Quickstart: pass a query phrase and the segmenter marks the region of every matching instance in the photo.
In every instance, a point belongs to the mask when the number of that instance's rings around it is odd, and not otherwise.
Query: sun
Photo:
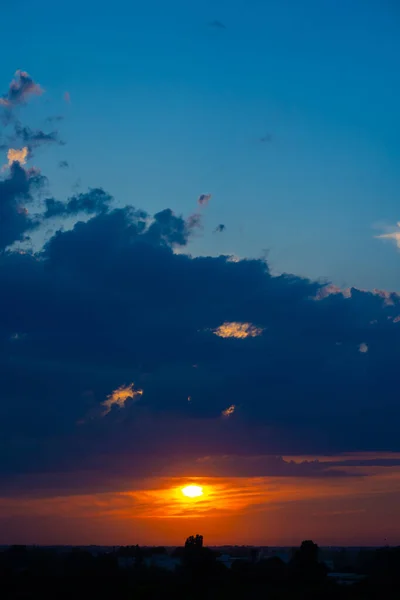
[[[182,488],[181,491],[183,495],[189,498],[195,498],[199,497],[203,495],[203,489],[201,486],[195,485],[189,485],[187,486]]]

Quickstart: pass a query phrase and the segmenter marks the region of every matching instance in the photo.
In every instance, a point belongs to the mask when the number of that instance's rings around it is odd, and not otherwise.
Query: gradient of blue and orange
[[[236,0],[116,1],[101,11],[95,1],[69,0],[67,8],[49,0],[17,0],[2,7],[0,38],[3,60],[0,65],[0,202],[5,202],[0,224],[0,375],[0,544],[181,544],[190,533],[203,533],[207,544],[294,545],[310,537],[322,545],[400,544],[400,417],[397,376],[400,353],[399,209],[400,99],[400,11],[394,2],[373,0]],[[13,99],[12,90],[28,80],[27,92]],[[182,492],[188,486],[201,486],[202,493],[191,497]]]

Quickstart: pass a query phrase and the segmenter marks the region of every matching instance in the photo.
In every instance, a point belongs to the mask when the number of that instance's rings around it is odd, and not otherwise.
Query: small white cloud
[[[390,227],[391,231],[375,236],[378,239],[386,239],[391,240],[396,243],[397,246],[400,250],[400,221],[398,221],[395,227]]]
[[[365,343],[361,343],[359,346],[359,352],[362,353],[367,353],[369,349],[368,345]]]

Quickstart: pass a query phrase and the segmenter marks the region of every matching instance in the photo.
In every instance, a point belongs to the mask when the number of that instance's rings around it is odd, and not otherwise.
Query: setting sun
[[[195,498],[199,497],[203,495],[203,489],[201,486],[195,485],[189,485],[181,489],[182,494],[187,497],[191,498]]]

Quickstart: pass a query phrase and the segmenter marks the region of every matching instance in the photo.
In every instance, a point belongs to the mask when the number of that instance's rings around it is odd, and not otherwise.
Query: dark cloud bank
[[[64,203],[48,198],[42,211],[29,210],[45,180],[37,171],[27,171],[16,164],[0,183],[0,365],[1,381],[0,420],[0,491],[14,490],[18,480],[42,482],[88,489],[108,475],[133,478],[174,471],[171,465],[192,465],[192,472],[215,473],[220,460],[229,475],[331,475],[327,466],[316,463],[292,463],[262,456],[373,450],[399,450],[400,407],[397,399],[400,352],[400,298],[353,290],[347,296],[321,293],[322,284],[290,275],[272,276],[265,260],[231,260],[228,256],[195,258],[182,253],[191,235],[191,224],[167,209],[152,217],[130,206],[113,210],[111,197],[100,188],[75,196]],[[71,230],[57,232],[37,254],[23,253],[10,244],[26,239],[29,232],[51,219],[61,219],[85,213],[85,222],[79,220]],[[132,383],[144,394],[101,416],[100,406],[113,390]],[[263,331],[259,336],[240,339],[218,337],[213,331],[225,322],[251,322]],[[197,458],[239,456],[238,461],[224,458],[199,464]],[[221,418],[221,411],[234,404],[237,410],[228,418]],[[98,473],[92,480],[76,474],[80,469]]]

